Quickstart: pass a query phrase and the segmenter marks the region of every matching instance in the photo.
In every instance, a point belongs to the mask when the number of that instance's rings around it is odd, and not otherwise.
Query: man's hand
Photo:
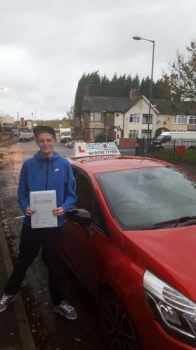
[[[56,209],[52,210],[54,216],[63,216],[65,213],[63,208],[61,207],[57,208],[54,208]]]
[[[36,212],[35,210],[31,209],[31,208],[29,205],[26,209],[25,214],[26,216],[30,216]]]

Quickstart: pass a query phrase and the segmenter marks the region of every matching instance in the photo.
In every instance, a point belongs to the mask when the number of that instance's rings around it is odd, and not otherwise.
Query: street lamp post
[[[106,111],[102,111],[103,117],[105,114],[105,123],[106,137],[106,142],[107,144],[108,134],[108,127],[106,121],[107,121],[106,116]]]
[[[40,109],[35,109],[35,122],[36,120],[36,111],[40,111]]]
[[[149,111],[147,123],[147,141],[146,146],[145,155],[148,156],[149,148],[149,132],[150,118],[151,108],[152,90],[153,78],[154,60],[154,54],[155,44],[155,40],[151,40],[139,37],[140,36],[134,36],[133,39],[136,40],[143,40],[148,41],[153,43],[152,61],[151,75],[150,86],[149,103]]]

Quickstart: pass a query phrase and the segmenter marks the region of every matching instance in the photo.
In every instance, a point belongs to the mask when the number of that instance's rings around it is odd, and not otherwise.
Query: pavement
[[[11,304],[8,307],[5,311],[0,313],[0,350],[36,350],[35,344],[33,338],[30,326],[24,305],[22,299],[21,294],[19,293],[16,300]],[[12,261],[8,245],[6,238],[7,230],[8,230],[2,198],[0,198],[0,299],[3,294],[3,290],[12,271],[13,267]],[[18,142],[17,138],[10,139],[0,142],[0,147],[6,147]],[[1,160],[1,153],[0,155],[0,162]]]
[[[8,307],[4,312],[0,313],[0,350],[36,350],[32,334],[29,323],[23,303],[20,293],[19,293],[16,300],[11,304]],[[0,277],[0,297],[2,296],[3,290],[12,271],[13,266],[7,242],[6,237],[6,231],[7,229],[4,211],[2,207],[2,203],[0,201]]]
[[[36,350],[36,349],[28,319],[24,306],[22,299],[21,294],[19,293],[16,300],[11,304],[9,306],[4,312],[0,313],[0,350]],[[5,213],[2,198],[0,198],[0,297],[2,296],[3,290],[12,271],[13,266],[6,237],[6,233],[8,229],[6,222]],[[180,164],[180,167],[191,173],[196,176],[196,165],[190,165]],[[0,147],[6,147],[18,142],[17,137],[0,143]],[[129,150],[120,150],[120,153],[128,155]],[[1,153],[0,156],[1,159]]]

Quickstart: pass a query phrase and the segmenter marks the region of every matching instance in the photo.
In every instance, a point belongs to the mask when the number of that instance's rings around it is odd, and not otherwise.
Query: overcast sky
[[[17,119],[17,115],[26,119],[35,119],[35,109],[36,111],[36,119],[62,119],[69,109],[69,105],[73,105],[78,82],[83,74],[99,71],[100,76],[106,75],[110,80],[116,72],[118,76],[126,74],[134,77],[137,73],[141,79],[151,75],[152,51],[153,46],[151,42],[145,41],[136,41],[131,38],[137,36],[155,41],[154,74],[154,82],[161,78],[162,70],[169,72],[168,62],[175,59],[177,50],[183,53],[191,40],[196,38],[195,16],[196,12],[196,0],[98,0],[0,0],[0,22],[1,26],[0,45],[0,87],[7,87],[7,91],[0,89],[0,115],[9,115]]]

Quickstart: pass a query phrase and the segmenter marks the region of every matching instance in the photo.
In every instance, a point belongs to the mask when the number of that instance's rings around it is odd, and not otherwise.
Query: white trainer
[[[3,312],[7,307],[7,306],[15,300],[17,296],[17,294],[13,295],[9,295],[3,294],[3,296],[1,300],[0,301],[0,312]]]

